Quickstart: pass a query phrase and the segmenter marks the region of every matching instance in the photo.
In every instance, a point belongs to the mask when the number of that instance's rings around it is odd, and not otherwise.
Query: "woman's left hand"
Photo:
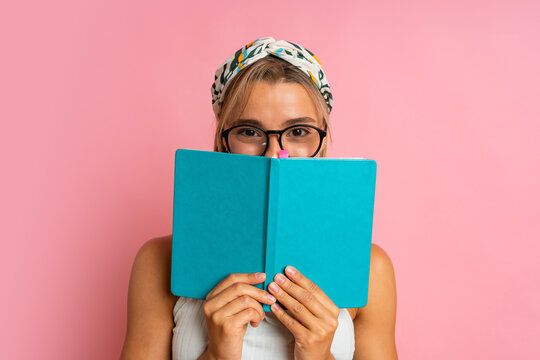
[[[330,351],[334,335],[338,325],[338,318],[340,310],[318,286],[291,266],[287,266],[285,270],[286,276],[278,273],[274,278],[274,282],[269,284],[269,292],[290,311],[290,315],[276,303],[271,306],[272,311],[276,316],[291,332],[295,339],[294,360],[314,360],[318,359],[325,360],[334,359]]]

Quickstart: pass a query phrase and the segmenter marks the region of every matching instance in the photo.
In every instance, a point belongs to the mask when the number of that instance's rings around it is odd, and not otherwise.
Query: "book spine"
[[[264,285],[264,289],[267,289],[269,283],[272,282],[276,272],[276,266],[275,262],[276,258],[276,241],[278,228],[277,219],[278,212],[279,180],[280,160],[272,158],[270,161],[269,175],[268,184],[269,184],[267,205],[268,207],[267,214],[265,255],[265,267],[266,279]],[[271,311],[268,305],[263,304],[263,311]]]

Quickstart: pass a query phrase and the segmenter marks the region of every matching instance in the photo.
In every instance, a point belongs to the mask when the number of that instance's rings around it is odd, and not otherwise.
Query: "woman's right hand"
[[[207,349],[201,358],[225,360],[241,360],[243,340],[249,322],[256,328],[264,318],[264,312],[260,303],[271,305],[277,300],[266,291],[252,285],[264,282],[266,275],[263,273],[233,273],[228,276],[209,292],[203,307],[208,330],[209,342]]]

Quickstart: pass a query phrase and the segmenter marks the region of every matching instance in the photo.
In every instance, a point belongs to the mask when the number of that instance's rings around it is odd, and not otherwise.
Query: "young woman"
[[[225,360],[256,359],[303,359],[307,360],[350,359],[397,359],[394,336],[396,309],[396,293],[393,266],[387,254],[377,245],[372,245],[368,301],[364,308],[339,309],[317,285],[292,266],[287,267],[284,274],[267,274],[241,273],[228,275],[202,300],[174,296],[170,292],[170,267],[172,239],[171,235],[151,240],[144,244],[135,258],[129,286],[127,333],[122,353],[122,360],[149,359],[221,359]],[[212,102],[217,121],[214,151],[274,157],[283,149],[288,150],[290,156],[305,157],[325,157],[330,136],[329,117],[332,107],[332,96],[322,68],[315,55],[300,45],[265,37],[255,40],[239,50],[218,68],[212,90]],[[265,276],[274,276],[268,292],[252,285],[264,282]],[[263,312],[261,303],[272,305],[271,312]],[[288,312],[277,306],[276,299],[288,308]]]

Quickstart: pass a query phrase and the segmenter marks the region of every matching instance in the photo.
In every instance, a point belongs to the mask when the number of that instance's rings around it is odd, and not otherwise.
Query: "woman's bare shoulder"
[[[128,315],[126,336],[121,359],[135,358],[135,355],[147,354],[149,358],[170,358],[171,335],[174,324],[172,311],[178,298],[170,292],[170,272],[172,241],[171,235],[149,240],[142,245],[136,255],[133,263],[129,285],[128,296]]]
[[[379,275],[387,275],[385,276],[392,275],[393,277],[393,266],[390,258],[386,251],[383,248],[376,244],[372,244],[371,253],[371,257],[370,270],[374,271]]]
[[[355,359],[398,359],[395,342],[396,305],[397,303],[395,279],[393,266],[389,256],[380,246],[373,244],[371,251],[371,258],[369,280],[369,285],[367,305],[362,308],[358,308],[354,321],[355,345]]]
[[[148,260],[148,258],[159,258],[170,257],[172,250],[172,235],[167,235],[165,236],[153,238],[145,242],[140,248],[136,256],[136,260],[141,259]]]
[[[151,239],[145,242],[138,251],[133,264],[131,281],[135,283],[130,285],[139,286],[151,290],[165,301],[172,302],[177,299],[170,291],[170,274],[172,246],[172,235],[163,236]]]
[[[392,292],[392,286],[388,288],[387,284],[395,284],[395,278],[393,265],[389,256],[385,250],[380,246],[376,244],[372,244],[371,250],[370,273],[368,294],[368,304],[371,305],[369,299],[373,303],[375,300],[374,293],[384,286],[384,287],[385,292]],[[366,310],[368,306],[361,308],[351,308],[349,311],[353,320],[354,320],[359,313]],[[393,294],[395,297],[395,289]]]

